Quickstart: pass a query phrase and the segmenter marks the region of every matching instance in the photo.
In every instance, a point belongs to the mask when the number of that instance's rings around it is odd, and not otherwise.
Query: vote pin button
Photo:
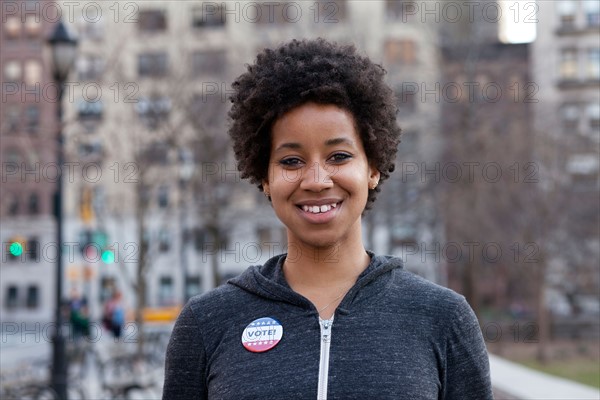
[[[261,352],[265,352],[271,349],[277,345],[281,339],[283,334],[283,328],[280,322],[273,318],[268,317],[264,317],[252,321],[244,330],[242,334],[242,344],[248,351],[257,353]]]

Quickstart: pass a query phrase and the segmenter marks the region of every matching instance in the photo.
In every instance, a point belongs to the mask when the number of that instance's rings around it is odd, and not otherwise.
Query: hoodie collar
[[[287,254],[281,254],[270,259],[262,266],[252,266],[237,277],[230,279],[228,283],[265,299],[279,302],[283,302],[309,310],[316,311],[311,302],[306,298],[291,289],[284,277],[283,266]],[[390,256],[375,256],[373,252],[367,251],[372,260],[367,267],[359,276],[355,284],[347,293],[338,308],[340,312],[348,313],[354,303],[381,292],[391,278],[390,271],[403,268],[402,259]]]

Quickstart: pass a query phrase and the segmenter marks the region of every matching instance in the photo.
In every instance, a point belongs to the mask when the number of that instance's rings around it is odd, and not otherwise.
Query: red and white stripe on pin
[[[258,353],[268,351],[277,345],[283,336],[283,328],[280,322],[273,318],[269,317],[264,317],[252,321],[244,330],[242,334],[242,344],[248,351]]]

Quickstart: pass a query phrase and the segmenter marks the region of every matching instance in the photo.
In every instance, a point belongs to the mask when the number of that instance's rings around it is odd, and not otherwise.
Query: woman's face
[[[276,120],[272,128],[272,141],[267,181],[262,182],[265,192],[270,194],[275,213],[287,228],[290,243],[304,244],[317,248],[343,244],[345,240],[360,238],[361,226],[361,216],[367,201],[369,186],[377,183],[380,175],[377,169],[369,165],[361,140],[356,130],[353,115],[337,106],[308,103],[291,110]]]

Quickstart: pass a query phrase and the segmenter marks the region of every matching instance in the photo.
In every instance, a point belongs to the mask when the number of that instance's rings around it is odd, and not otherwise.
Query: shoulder
[[[235,310],[237,305],[245,302],[243,291],[230,284],[224,284],[205,293],[197,295],[189,299],[189,300],[185,307],[197,318],[201,319],[206,318],[214,318],[223,313],[224,310]]]
[[[386,303],[398,313],[403,313],[411,316],[410,321],[426,322],[438,338],[451,343],[460,343],[476,339],[481,335],[478,319],[464,296],[451,289],[432,282],[404,269],[395,269],[386,292]]]
[[[433,295],[437,298],[450,301],[459,301],[463,296],[451,289],[428,280],[412,272],[402,269],[396,269],[394,275],[394,284],[412,292],[418,296]]]
[[[461,315],[471,310],[464,296],[448,288],[435,283],[402,268],[393,269],[392,277],[389,283],[387,294],[399,301],[406,307],[413,307],[420,310],[424,313],[444,317],[452,318],[457,315]]]

